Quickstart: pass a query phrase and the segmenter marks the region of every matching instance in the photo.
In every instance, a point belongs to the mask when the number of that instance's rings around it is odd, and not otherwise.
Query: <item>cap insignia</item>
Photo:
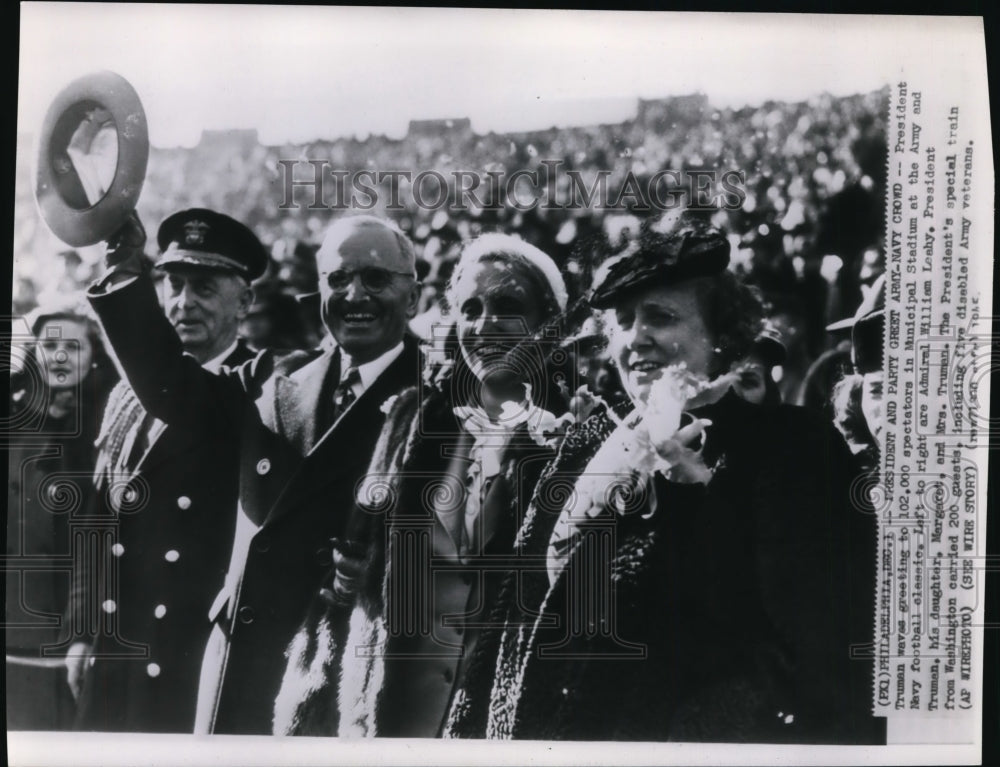
[[[184,227],[185,233],[184,244],[188,246],[199,246],[204,244],[204,241],[209,229],[209,225],[203,221],[194,220],[185,223]]]

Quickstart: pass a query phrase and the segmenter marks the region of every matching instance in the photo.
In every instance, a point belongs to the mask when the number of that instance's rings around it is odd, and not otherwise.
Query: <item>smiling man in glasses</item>
[[[195,727],[197,733],[270,734],[274,701],[286,663],[284,651],[333,564],[330,538],[342,536],[354,499],[356,485],[367,468],[385,416],[381,408],[386,399],[417,382],[421,366],[416,339],[406,333],[407,322],[416,312],[420,292],[412,244],[392,223],[369,215],[339,219],[330,228],[317,255],[322,319],[336,343],[319,356],[295,355],[279,359],[267,351],[239,368],[211,374],[184,356],[177,334],[158,309],[152,284],[135,257],[137,237],[119,236],[107,255],[108,274],[90,290],[91,299],[135,392],[150,413],[193,434],[229,434],[240,450],[239,496],[235,533],[226,580],[207,615],[213,625],[202,663]]]
[[[360,216],[340,220],[331,227],[317,255],[322,321],[351,362],[360,367],[402,352],[402,341],[408,322],[415,314],[419,297],[413,246],[405,236],[375,217]]]

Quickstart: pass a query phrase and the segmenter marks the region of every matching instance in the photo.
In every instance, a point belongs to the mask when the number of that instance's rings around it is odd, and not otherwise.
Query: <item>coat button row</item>
[[[159,665],[155,663],[149,663],[146,668],[146,672],[149,677],[154,678],[158,677],[161,673],[161,669]]]
[[[166,615],[167,609],[165,605],[159,603],[154,610],[154,614],[157,619],[161,619]]]
[[[172,563],[178,561],[180,555],[177,550],[170,550],[165,553],[164,557],[166,561]]]
[[[259,475],[264,476],[269,472],[271,468],[271,464],[270,460],[266,458],[261,458],[258,462],[256,466],[256,470]]]
[[[178,497],[176,502],[178,507],[182,510],[186,510],[190,508],[192,504],[191,498],[185,496]]]

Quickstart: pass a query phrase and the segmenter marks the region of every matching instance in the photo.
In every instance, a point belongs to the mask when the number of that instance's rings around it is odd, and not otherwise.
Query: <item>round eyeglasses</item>
[[[360,276],[363,288],[368,292],[374,294],[380,293],[390,285],[395,275],[411,277],[415,276],[411,272],[393,271],[378,267],[366,267],[358,270],[338,269],[326,275],[327,284],[334,292],[342,292],[347,290],[354,280],[355,276]]]

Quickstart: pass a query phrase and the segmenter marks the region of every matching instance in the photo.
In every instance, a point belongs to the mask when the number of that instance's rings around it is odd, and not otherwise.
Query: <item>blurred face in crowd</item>
[[[44,373],[48,387],[55,389],[68,389],[76,386],[88,375],[93,359],[93,350],[86,321],[67,318],[55,318],[45,321],[40,327],[35,352],[38,365]]]
[[[323,322],[341,347],[356,364],[372,361],[394,347],[402,340],[408,321],[416,315],[420,294],[419,284],[416,280],[412,254],[404,253],[395,233],[386,226],[371,221],[359,222],[344,218],[331,227],[317,255]]]
[[[516,262],[482,260],[464,270],[452,293],[457,320],[458,337],[462,354],[469,367],[482,382],[500,383],[506,378],[522,383],[529,378],[528,364],[533,358],[511,352],[542,324],[545,298],[527,272],[528,267]]]
[[[246,315],[252,300],[252,292],[242,278],[223,272],[196,267],[172,266],[163,281],[164,309],[169,320],[177,332],[184,349],[201,363],[205,363],[219,355],[236,340],[239,324]]]
[[[883,392],[883,371],[876,371],[863,374],[861,397],[861,407],[863,415],[870,431],[880,449],[884,448],[882,440],[884,427],[882,402]]]
[[[694,282],[687,281],[668,286],[658,285],[639,289],[622,297],[615,308],[606,311],[604,318],[609,338],[609,352],[617,364],[625,390],[635,403],[645,403],[652,383],[661,377],[666,367],[684,362],[691,373],[707,378],[712,358],[714,343],[702,317]]]
[[[770,369],[758,354],[751,354],[739,367],[739,377],[734,385],[737,392],[743,399],[754,404],[761,404],[765,401],[767,394],[767,383],[771,376]]]

